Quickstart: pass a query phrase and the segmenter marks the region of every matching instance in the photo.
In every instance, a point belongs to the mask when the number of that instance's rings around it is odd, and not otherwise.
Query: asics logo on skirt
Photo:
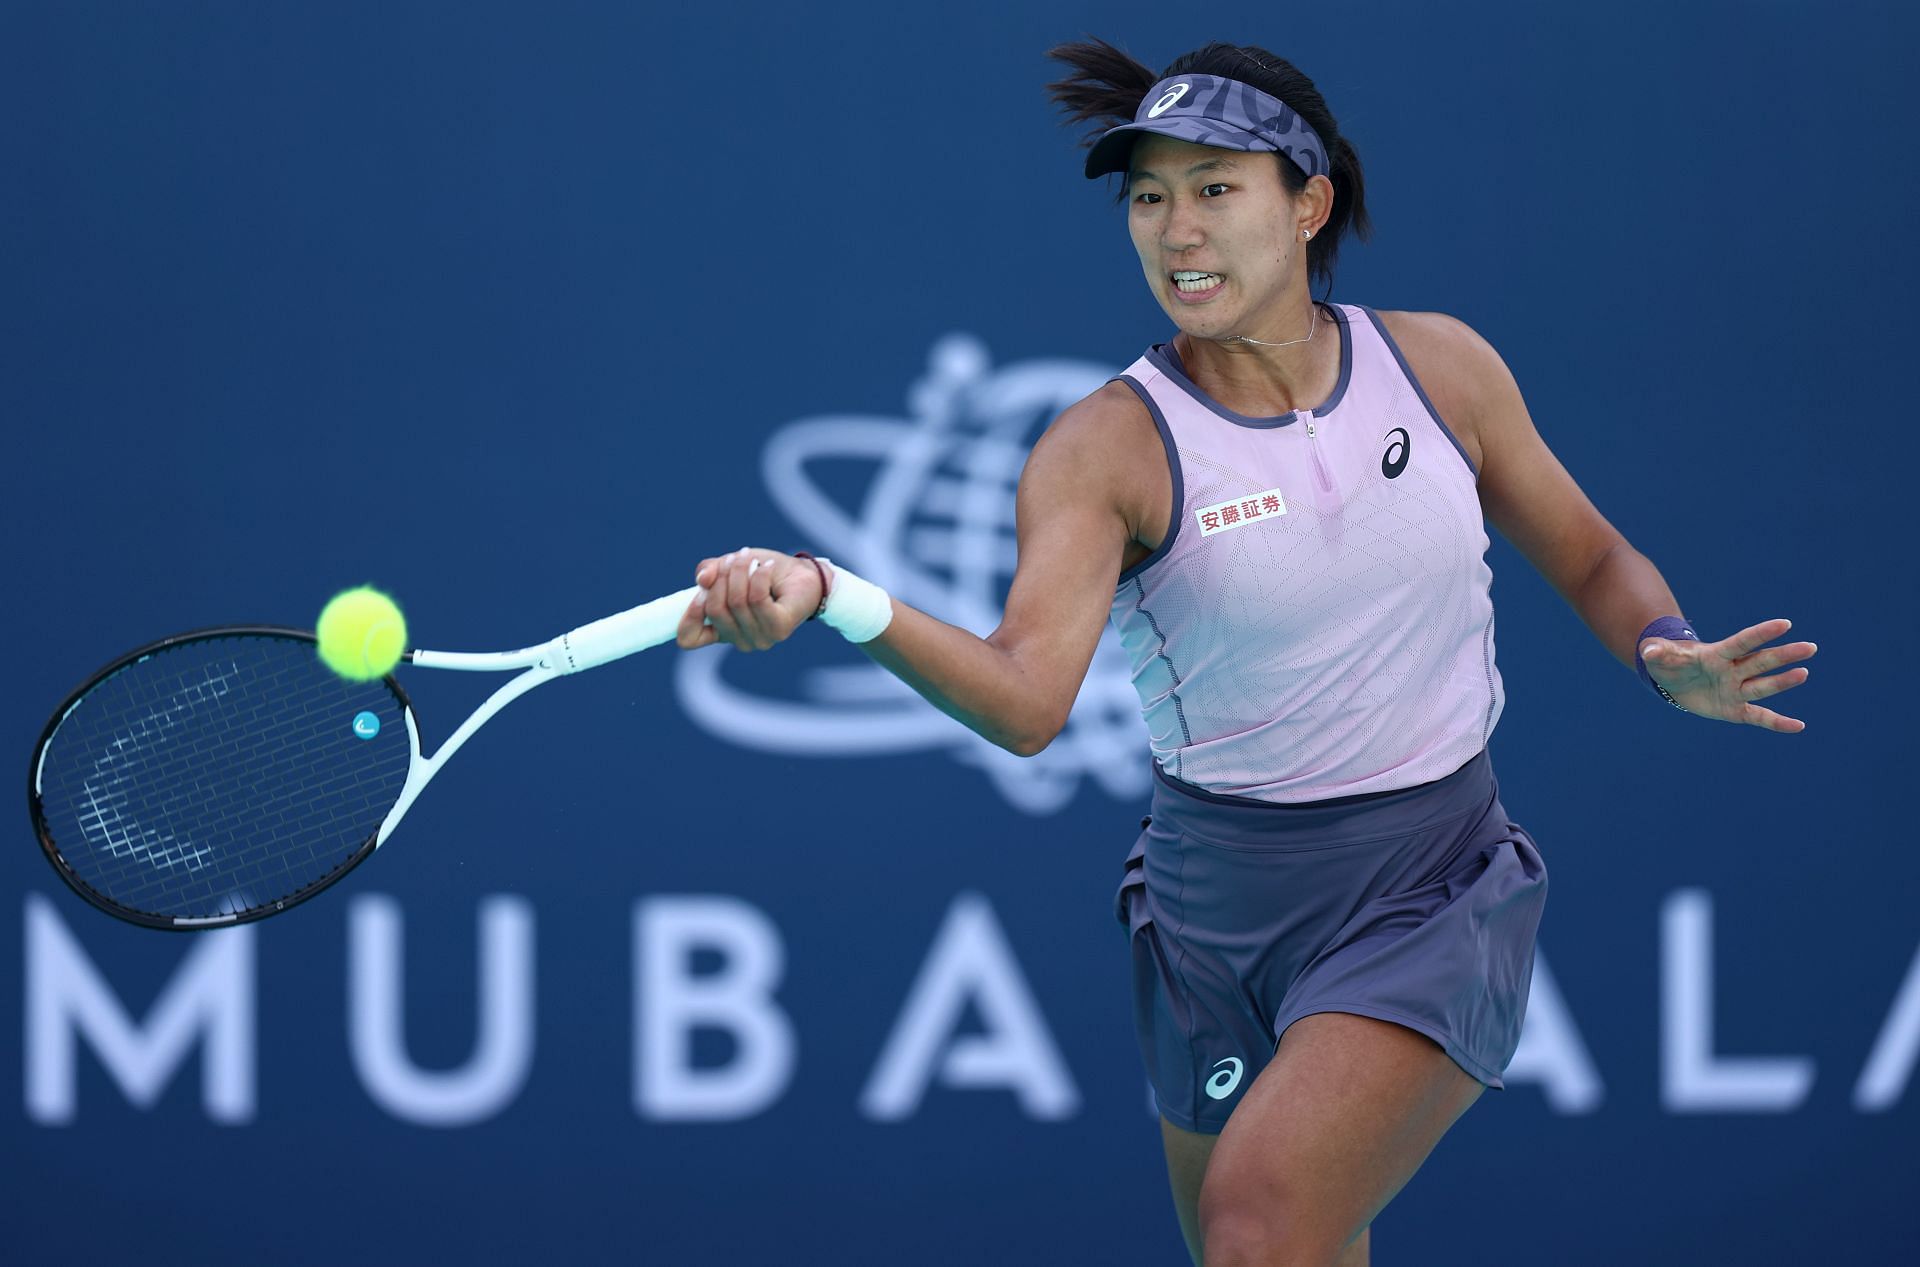
[[[1233,1094],[1239,1084],[1244,1067],[1241,1059],[1229,1057],[1215,1063],[1214,1068],[1220,1070],[1209,1078],[1205,1085],[1206,1095],[1216,1100],[1223,1100]],[[1222,1065],[1230,1065],[1231,1069],[1218,1069]]]

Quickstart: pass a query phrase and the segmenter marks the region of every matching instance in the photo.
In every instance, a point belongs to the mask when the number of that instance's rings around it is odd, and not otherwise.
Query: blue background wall
[[[22,767],[50,708],[97,664],[154,635],[223,621],[307,622],[332,589],[371,578],[401,595],[420,643],[454,650],[518,646],[686,582],[695,559],[745,543],[825,543],[849,560],[921,560],[907,587],[955,619],[991,617],[992,575],[938,564],[983,524],[921,497],[890,518],[870,500],[954,400],[953,462],[1033,433],[1049,391],[1123,364],[1167,329],[1138,278],[1122,221],[1043,99],[1047,45],[1095,31],[1157,65],[1213,37],[1265,44],[1313,74],[1364,158],[1377,238],[1342,261],[1335,299],[1458,314],[1504,352],[1549,443],[1713,636],[1780,614],[1822,645],[1792,739],[1679,717],[1638,687],[1504,543],[1494,545],[1500,659],[1511,697],[1493,746],[1508,805],[1541,842],[1555,880],[1541,948],[1594,1080],[1558,1103],[1540,1076],[1480,1102],[1375,1227],[1379,1263],[1798,1263],[1903,1252],[1917,1092],[1904,1081],[1919,1020],[1917,862],[1900,801],[1914,765],[1904,654],[1913,621],[1908,364],[1913,333],[1912,9],[1897,5],[1329,6],[1260,18],[1114,0],[987,9],[741,5],[5,5],[0,54],[0,412],[12,448],[0,518],[14,591],[0,725]],[[957,729],[876,690],[856,652],[812,630],[773,655],[690,666],[668,648],[532,695],[463,752],[378,859],[296,914],[196,942],[116,925],[67,894],[40,859],[23,811],[1,865],[0,1109],[0,1257],[19,1262],[205,1258],[921,1263],[1182,1261],[1130,1029],[1111,889],[1144,799],[1139,758],[1112,760],[1097,699],[1040,772],[1010,773]],[[723,895],[764,916],[785,955],[775,1001],[792,1028],[791,1076],[743,1119],[682,1121],[636,1108],[636,918],[687,895]],[[204,943],[253,966],[254,1097],[238,1123],[210,1111],[196,1046],[143,1108],[83,1042],[64,1117],[32,1101],[29,978],[68,936],[136,1020]],[[376,1100],[351,1055],[349,931],[394,903],[404,917],[406,1052],[424,1070],[458,1069],[475,1051],[478,911],[500,894],[532,914],[534,1039],[523,1083],[479,1122],[430,1128]],[[955,910],[1010,962],[1075,1093],[1043,1114],[1008,1089],[931,1083],[903,1121],[874,1121],[861,1097]],[[1676,1107],[1661,1002],[1700,911],[1711,912],[1713,1050],[1813,1062],[1810,1089],[1773,1109]],[[433,743],[472,705],[477,684],[406,674]],[[739,1043],[702,1031],[694,1063],[724,1070]],[[1877,1049],[1894,1088],[1862,1108],[1861,1076]],[[984,1004],[959,1019],[960,1042],[1005,1032]],[[768,488],[779,457],[806,450],[808,480]],[[944,347],[948,397],[923,386]]]

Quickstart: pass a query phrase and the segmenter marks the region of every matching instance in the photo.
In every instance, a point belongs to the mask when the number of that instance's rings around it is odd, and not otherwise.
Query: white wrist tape
[[[892,601],[886,590],[861,578],[829,559],[821,558],[821,562],[832,568],[831,591],[820,619],[852,643],[865,643],[880,635],[890,624],[892,616]]]

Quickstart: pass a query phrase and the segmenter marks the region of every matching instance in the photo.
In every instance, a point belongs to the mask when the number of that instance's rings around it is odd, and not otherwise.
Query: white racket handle
[[[416,649],[407,656],[416,667],[488,672],[544,666],[553,674],[568,674],[615,660],[674,639],[680,617],[700,590],[690,587],[579,627],[545,643],[514,651],[478,653],[448,652]]]
[[[690,603],[704,592],[696,585],[576,628],[541,645],[508,652],[462,653],[415,649],[406,657],[417,667],[471,671],[497,671],[541,665],[554,675],[570,674],[616,660],[675,639],[678,623]],[[763,562],[757,558],[750,564],[749,575]]]
[[[700,591],[698,587],[690,587],[589,623],[556,637],[547,646],[553,668],[564,675],[595,667],[674,639],[679,621]]]

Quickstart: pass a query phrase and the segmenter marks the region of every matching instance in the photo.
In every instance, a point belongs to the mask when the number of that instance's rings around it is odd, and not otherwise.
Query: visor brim
[[[1085,178],[1091,179],[1129,169],[1132,149],[1141,134],[1158,134],[1195,144],[1241,152],[1271,151],[1271,146],[1252,134],[1244,134],[1244,144],[1232,143],[1240,138],[1222,134],[1222,124],[1217,120],[1200,120],[1176,117],[1164,120],[1120,125],[1105,132],[1089,150],[1084,167]]]

